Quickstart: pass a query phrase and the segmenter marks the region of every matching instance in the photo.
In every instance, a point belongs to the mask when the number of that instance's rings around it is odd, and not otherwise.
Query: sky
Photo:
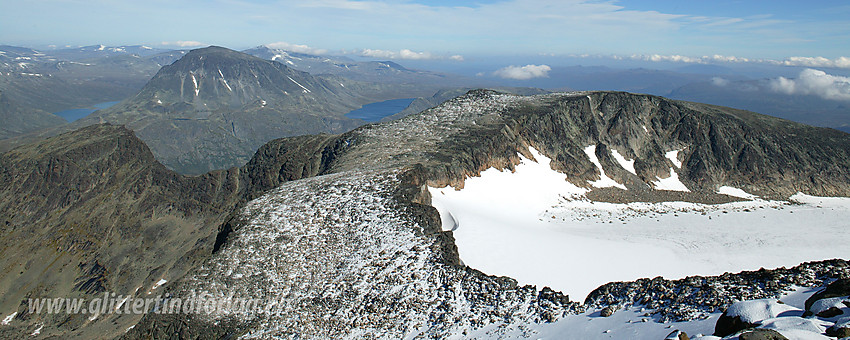
[[[443,59],[456,62],[484,56],[559,55],[605,55],[646,58],[737,58],[783,60],[796,57],[821,58],[833,61],[850,55],[850,1],[824,1],[747,0],[687,1],[665,0],[648,1],[526,0],[417,0],[326,0],[304,1],[270,0],[157,0],[135,1],[109,0],[38,0],[18,1],[0,0],[0,44],[25,46],[144,45],[156,47],[183,48],[218,45],[240,50],[267,43],[308,52],[359,55],[399,59]]]

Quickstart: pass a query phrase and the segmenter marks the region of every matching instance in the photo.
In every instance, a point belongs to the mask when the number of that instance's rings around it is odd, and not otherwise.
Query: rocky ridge
[[[848,135],[736,110],[672,101],[658,97],[611,92],[564,93],[522,97],[487,91],[473,91],[427,111],[388,123],[368,125],[341,135],[321,135],[286,138],[266,143],[244,167],[197,177],[182,177],[162,169],[165,186],[198,183],[188,188],[214,206],[224,207],[191,236],[197,255],[182,272],[175,269],[165,289],[175,298],[204,293],[214,297],[279,298],[277,315],[232,312],[212,315],[148,314],[123,336],[130,338],[170,336],[191,337],[321,337],[326,335],[373,337],[400,335],[438,337],[485,329],[494,336],[542,322],[546,323],[587,307],[551,290],[517,286],[512,279],[487,276],[460,263],[451,232],[444,232],[425,186],[462,185],[464,179],[492,166],[510,170],[531,145],[553,160],[554,166],[576,185],[587,187],[600,176],[598,169],[583,151],[592,144],[605,173],[632,191],[652,193],[651,182],[673,170],[695,195],[714,195],[719,185],[732,185],[760,195],[785,197],[798,191],[816,195],[846,195]],[[587,302],[590,307],[634,303],[633,296],[641,295],[659,299],[658,314],[698,318],[703,306],[716,306],[726,302],[724,289],[664,310],[672,284],[663,282],[649,290],[645,281],[637,285],[611,286],[602,299]],[[41,183],[76,183],[77,168],[62,176],[35,178],[6,196],[13,197],[33,188],[41,188],[46,196],[70,192],[65,188]],[[36,157],[34,152],[3,155],[5,179],[17,178],[12,169]],[[727,275],[729,279],[707,279],[710,284],[742,287],[761,278],[746,273]],[[805,281],[843,275],[839,263],[826,263]],[[635,161],[635,174],[621,168],[610,154],[612,149]],[[15,318],[14,329],[28,331],[36,326],[36,319]],[[119,274],[107,280],[106,290],[123,288]],[[764,286],[779,287],[759,294],[770,294],[785,288],[769,275]],[[114,192],[111,188],[95,184],[90,189],[99,196]],[[52,326],[44,334],[86,332]],[[251,200],[230,219],[225,210]],[[184,198],[161,197],[155,202],[164,206]],[[681,168],[664,155],[677,149]],[[82,135],[68,135],[54,142],[62,145]],[[49,170],[58,159],[48,157],[41,167]],[[186,230],[177,223],[165,223],[166,230]],[[8,217],[13,229],[30,230]],[[159,241],[189,242],[165,235]],[[92,169],[114,168],[108,166],[93,162]],[[82,201],[74,196],[60,207]],[[5,216],[15,216],[16,207],[4,211]],[[46,220],[41,228],[62,224]],[[148,156],[153,168],[165,169]],[[97,151],[84,146],[68,150]],[[800,167],[784,166],[793,159]],[[35,219],[50,213],[36,212]]]
[[[132,338],[161,334],[154,326],[165,322],[192,336],[239,335],[248,338],[346,336],[375,337],[446,337],[484,328],[492,336],[523,328],[532,323],[554,321],[565,315],[603,306],[646,303],[653,312],[671,320],[694,318],[738,299],[778,294],[792,283],[817,284],[829,277],[845,276],[841,262],[813,264],[762,274],[741,273],[672,283],[659,279],[609,287],[584,304],[569,301],[565,295],[528,286],[518,288],[513,280],[488,276],[464,266],[458,258],[450,232],[443,232],[424,185],[462,185],[463,179],[489,167],[512,168],[523,149],[530,145],[551,156],[574,184],[590,187],[587,181],[598,179],[599,174],[581,150],[588,145],[597,145],[597,150],[620,149],[620,153],[636,158],[635,178],[613,169],[617,165],[605,151],[597,153],[607,171],[634,191],[652,191],[648,179],[675,166],[662,154],[691,144],[694,150],[682,151],[680,176],[694,192],[712,196],[720,184],[734,184],[764,195],[784,196],[801,189],[818,194],[844,193],[840,175],[796,182],[771,179],[774,170],[789,179],[794,176],[771,159],[740,156],[777,153],[782,157],[810,157],[797,152],[817,138],[828,138],[811,157],[826,157],[831,151],[843,155],[848,136],[821,134],[817,129],[743,112],[626,93],[575,93],[521,97],[486,91],[473,91],[433,109],[389,123],[368,125],[339,136],[318,136],[270,142],[257,153],[265,159],[298,154],[297,160],[284,165],[280,174],[270,171],[255,180],[281,185],[252,202],[240,214],[245,222],[235,229],[220,252],[171,289],[174,296],[203,295],[220,298],[243,296],[264,299],[280,297],[281,314],[231,313],[193,317],[191,322],[177,325],[172,316],[149,315],[126,336]],[[846,175],[846,168],[838,157],[830,164],[803,160],[803,164],[816,164]],[[735,152],[717,146],[722,133],[723,143],[744,149],[763,144],[769,148]],[[744,176],[753,172],[765,181],[744,183]],[[778,129],[785,126],[804,136],[796,138]],[[813,177],[815,169],[801,168],[793,171]],[[784,133],[783,150],[772,134]],[[751,290],[751,285],[760,281],[767,289]],[[680,289],[684,297],[676,301],[675,290]],[[692,285],[717,287],[709,291]],[[261,164],[257,156],[248,164]]]

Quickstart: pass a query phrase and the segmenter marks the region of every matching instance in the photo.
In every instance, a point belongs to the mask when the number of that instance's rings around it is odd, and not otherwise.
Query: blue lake
[[[83,118],[95,111],[102,109],[108,108],[120,102],[118,101],[113,101],[111,102],[107,102],[95,104],[88,108],[83,108],[73,109],[56,112],[54,114],[63,118],[67,121],[70,122]]]
[[[373,103],[367,104],[361,108],[348,112],[345,116],[349,118],[357,119],[361,119],[367,122],[375,122],[380,120],[385,117],[395,114],[403,110],[412,103],[415,98],[405,98],[401,99],[396,99]]]

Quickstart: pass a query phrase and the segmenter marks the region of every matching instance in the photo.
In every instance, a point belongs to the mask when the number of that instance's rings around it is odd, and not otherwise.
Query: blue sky
[[[137,1],[103,0],[30,0],[26,1],[0,1],[0,43],[26,46],[107,44],[114,45],[144,44],[153,46],[192,47],[213,44],[239,49],[271,43],[297,47],[302,50],[336,53],[369,53],[401,58],[440,58],[503,55],[580,54],[629,56],[646,55],[702,57],[715,55],[782,60],[791,57],[823,57],[831,59],[850,56],[850,1],[772,1],[752,0],[686,1],[664,0],[651,1],[515,0],[441,1],[363,0],[276,1],[272,0],[159,0]]]

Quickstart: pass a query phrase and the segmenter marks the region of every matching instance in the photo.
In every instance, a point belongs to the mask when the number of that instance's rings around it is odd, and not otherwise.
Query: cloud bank
[[[353,53],[365,57],[391,59],[416,60],[440,60],[447,59],[457,61],[462,61],[465,59],[460,55],[453,55],[449,57],[438,55],[436,55],[426,51],[420,52],[413,51],[409,49],[402,49],[399,51],[395,51],[376,49],[355,50]]]
[[[494,71],[493,75],[506,79],[525,80],[543,77],[548,77],[548,72],[551,71],[551,67],[547,65],[530,65],[520,66],[513,65]]]
[[[765,59],[754,59],[742,57],[718,55],[696,57],[692,57],[680,55],[668,55],[653,54],[649,55],[630,55],[628,59],[657,62],[674,62],[704,64],[729,63],[761,63],[782,66],[813,67],[850,69],[850,58],[846,57],[840,57],[833,59],[822,57],[789,57],[783,60]],[[612,58],[619,60],[624,58],[617,56],[613,56]]]
[[[194,47],[205,46],[206,44],[196,41],[174,41],[172,42],[164,41],[160,44],[167,46],[188,47]]]
[[[830,59],[822,57],[790,57],[785,60],[780,62],[781,64],[791,66],[819,67],[830,68],[850,68],[850,58],[846,57],[839,57],[835,59]]]
[[[276,42],[274,43],[266,44],[267,47],[275,49],[281,49],[293,52],[300,53],[310,54],[321,55],[328,53],[328,50],[324,49],[319,49],[310,47],[306,45],[292,44],[285,42]]]
[[[831,75],[819,70],[813,69],[804,69],[796,79],[792,79],[781,77],[771,80],[769,84],[771,90],[781,93],[787,94],[816,95],[822,98],[830,100],[835,100],[850,101],[850,77],[837,76]]]

